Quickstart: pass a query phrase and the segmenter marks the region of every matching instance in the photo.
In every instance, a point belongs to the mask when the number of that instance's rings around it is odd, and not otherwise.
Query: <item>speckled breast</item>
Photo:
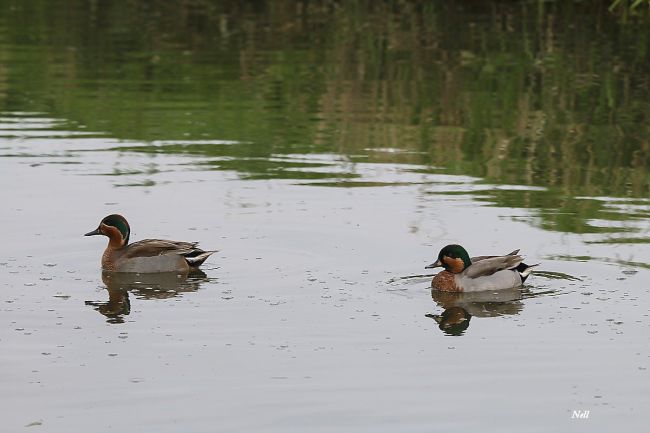
[[[443,271],[434,276],[432,283],[432,288],[437,290],[453,292],[459,292],[463,290],[456,284],[455,278],[455,274],[447,271]]]

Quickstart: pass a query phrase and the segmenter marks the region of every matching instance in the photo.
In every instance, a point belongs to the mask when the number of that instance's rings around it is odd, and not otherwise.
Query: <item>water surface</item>
[[[611,431],[617,428],[641,432],[650,422],[646,409],[650,353],[648,118],[649,114],[648,28],[645,16],[607,11],[608,3],[561,2],[390,4],[269,3],[212,5],[200,1],[169,4],[68,2],[68,8],[54,8],[45,3],[0,2],[0,157],[3,245],[0,255],[2,405],[7,413],[1,431],[314,431]],[[83,237],[102,217],[115,211],[129,218],[133,240],[155,237],[199,241],[205,249],[218,249],[199,273],[182,279],[166,276],[117,279],[101,274],[99,262],[105,239]],[[445,243],[463,243],[473,255],[505,253],[517,248],[539,268],[522,290],[464,295],[431,294],[425,268]],[[590,411],[587,419],[572,419],[573,411]]]

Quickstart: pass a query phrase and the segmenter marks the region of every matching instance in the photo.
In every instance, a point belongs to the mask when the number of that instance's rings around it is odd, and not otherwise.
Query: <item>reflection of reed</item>
[[[522,184],[549,187],[552,191],[518,196],[518,206],[562,210],[540,214],[542,227],[581,233],[600,208],[570,196],[646,196],[650,186],[647,173],[650,157],[648,126],[650,87],[646,45],[638,35],[648,35],[647,22],[628,23],[624,32],[620,21],[599,2],[401,2],[398,8],[391,2],[294,2],[286,0],[249,3],[201,0],[180,1],[162,6],[162,2],[100,2],[87,13],[84,1],[71,0],[68,6],[79,14],[53,14],[45,3],[26,8],[17,5],[6,35],[20,39],[26,30],[37,35],[56,34],[79,49],[72,51],[56,43],[28,55],[41,56],[0,71],[1,81],[12,85],[1,93],[53,95],[65,117],[85,124],[89,130],[108,131],[112,137],[144,140],[207,137],[240,141],[237,146],[145,146],[139,151],[177,153],[181,152],[232,157],[232,163],[219,168],[256,175],[253,157],[266,158],[273,154],[335,152],[348,156],[360,155],[372,162],[398,162],[442,166],[455,173],[482,177],[497,184]],[[87,85],[74,85],[78,76],[91,84],[104,103],[88,98]],[[124,41],[134,53],[162,53],[122,58]],[[84,30],[90,22],[103,22],[88,39]],[[496,192],[491,198],[502,207],[511,197]],[[301,172],[265,170],[276,176],[297,177]],[[410,152],[367,152],[375,148],[396,148]],[[188,106],[194,107],[191,122],[184,121]],[[107,83],[92,77],[123,76]],[[26,26],[34,14],[45,19]]]
[[[181,1],[162,7],[103,2],[94,8],[89,22],[82,12],[76,15],[82,24],[100,19],[106,24],[94,30],[96,37],[89,41],[67,17],[42,11],[51,30],[76,43],[80,51],[96,52],[93,41],[108,42],[117,27],[130,43],[150,45],[130,48],[138,52],[164,52],[169,54],[143,59],[145,68],[132,70],[143,75],[125,77],[129,83],[142,78],[154,88],[178,80],[178,68],[166,68],[179,60],[176,51],[193,50],[182,62],[182,74],[198,84],[185,90],[201,101],[212,101],[214,110],[227,110],[228,117],[207,110],[194,110],[194,121],[168,132],[167,125],[178,127],[177,121],[159,122],[157,131],[170,139],[180,131],[199,136],[205,124],[240,139],[242,122],[265,139],[256,146],[276,151],[287,143],[287,135],[299,129],[310,136],[292,137],[352,155],[373,147],[429,150],[425,160],[505,183],[534,183],[566,188],[580,194],[614,188],[620,193],[642,193],[647,185],[645,173],[650,150],[647,136],[648,62],[638,61],[647,54],[637,38],[648,26],[642,22],[637,31],[622,32],[617,18],[599,5],[579,5],[574,2],[517,3],[489,1],[469,5],[456,2],[402,4],[397,9],[391,3],[360,2],[337,4],[315,1],[304,7],[290,1],[256,2],[255,7],[234,1]],[[111,63],[109,54],[99,62],[78,63],[84,56],[59,56],[63,64],[52,65],[55,80],[63,69],[71,71],[66,80],[94,75],[80,68],[120,69],[122,60]],[[102,107],[116,112],[92,117],[106,119],[119,130],[110,132],[120,138],[118,120],[124,120],[123,104],[110,104],[111,93]],[[146,102],[138,93],[118,93],[136,107]],[[228,86],[214,86],[210,77],[215,73],[227,80]],[[83,2],[71,0],[69,8],[84,11]],[[231,105],[230,98],[246,99],[243,104]],[[75,97],[65,86],[61,98]],[[377,154],[374,159],[385,160],[396,156]],[[176,34],[177,44],[166,40],[169,34]],[[108,19],[128,15],[130,20]],[[605,46],[608,50],[593,50],[593,46]],[[177,116],[174,110],[158,114]],[[411,153],[412,162],[423,162]],[[102,52],[113,48],[102,44]]]
[[[197,291],[202,283],[208,280],[207,275],[199,269],[187,274],[166,273],[146,274],[120,273],[102,272],[102,279],[108,291],[109,298],[107,302],[86,301],[86,305],[91,305],[101,314],[107,317],[109,323],[124,323],[124,316],[131,314],[129,293],[133,293],[138,299],[165,299],[177,296],[182,293]]]

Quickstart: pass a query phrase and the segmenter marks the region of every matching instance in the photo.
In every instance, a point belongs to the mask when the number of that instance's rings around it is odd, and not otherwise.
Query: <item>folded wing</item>
[[[472,263],[490,258],[501,257],[501,256],[492,255],[490,256],[487,255],[483,256],[473,257],[470,259]],[[507,254],[507,255],[511,256],[516,255],[518,254],[520,250],[518,249],[517,249],[513,251]]]
[[[516,268],[524,259],[520,256],[515,254],[516,255],[510,255],[486,258],[475,262],[464,271],[466,276],[470,278],[476,278],[484,276],[491,275],[500,270]]]
[[[174,241],[154,239],[146,239],[130,244],[129,245],[125,257],[129,258],[136,257],[151,257],[169,253],[173,253],[181,255],[190,255],[203,253],[204,251],[198,248],[196,242],[190,242]]]

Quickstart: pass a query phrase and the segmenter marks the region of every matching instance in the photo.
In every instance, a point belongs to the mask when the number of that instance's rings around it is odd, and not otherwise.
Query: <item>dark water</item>
[[[642,432],[649,425],[647,387],[650,363],[649,222],[650,37],[647,8],[609,10],[609,2],[274,2],[214,4],[197,0],[169,2],[0,2],[0,156],[3,244],[0,254],[0,337],[4,418],[0,431],[391,431],[613,431]],[[98,269],[105,241],[81,236],[114,211],[130,219],[133,240],[155,237],[200,241],[205,249],[220,249],[198,273],[186,279],[166,276],[111,278]],[[505,253],[517,248],[540,268],[522,290],[464,295],[431,294],[425,268],[445,243],[463,243],[473,255]]]

